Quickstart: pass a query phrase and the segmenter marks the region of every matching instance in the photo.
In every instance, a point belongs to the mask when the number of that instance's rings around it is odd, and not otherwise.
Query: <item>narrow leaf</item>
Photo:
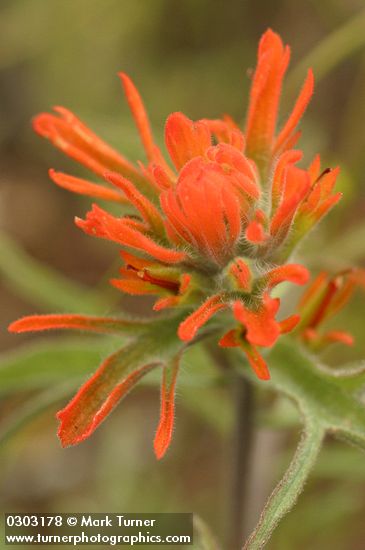
[[[47,339],[41,339],[23,345],[15,351],[6,352],[0,356],[0,396],[15,392],[46,388],[52,384],[59,384],[71,379],[77,379],[90,373],[105,355],[113,350],[113,339],[100,337],[96,339],[75,338],[59,338],[55,340]]]
[[[57,414],[60,421],[59,436],[63,446],[74,445],[89,437],[117,404],[147,372],[159,364],[163,363],[182,350],[184,346],[175,334],[180,320],[171,318],[151,325],[150,330],[107,358],[93,375],[80,389],[76,395],[65,408]]]
[[[263,511],[258,524],[246,543],[243,549],[250,550],[258,550],[264,548],[276,526],[285,514],[290,511],[295,504],[299,495],[302,491],[306,480],[317,458],[324,436],[324,430],[320,424],[312,425],[307,426],[293,459],[282,479],[276,487],[270,497]]]
[[[32,420],[36,418],[44,412],[53,407],[67,397],[74,390],[76,383],[76,379],[71,385],[69,382],[54,387],[41,392],[27,401],[9,416],[4,419],[2,423],[2,427],[0,431],[0,448],[6,443],[23,428],[27,426]]]
[[[193,519],[194,535],[195,533],[193,549],[200,550],[220,550],[220,547],[217,542],[214,536],[206,522],[199,516],[196,514],[194,514]]]
[[[361,400],[361,396],[364,394],[365,384],[365,361],[355,363],[346,365],[339,368],[329,369],[329,373],[333,378],[336,384],[340,387],[345,391],[350,393],[357,397]]]
[[[365,35],[363,31],[365,23],[365,10],[361,10],[329,34],[320,42],[314,46],[289,75],[287,85],[289,92],[297,88],[307,67],[312,67],[315,75],[317,82],[347,58],[353,56],[356,51],[365,47]]]
[[[93,313],[105,310],[110,304],[110,299],[99,292],[94,291],[80,284],[71,281],[61,274],[31,257],[12,239],[1,231],[0,236],[0,271],[6,285],[35,305],[48,309],[52,308],[61,311],[81,311]]]
[[[148,371],[157,366],[158,362],[141,365],[141,359],[136,351],[136,344],[133,343],[107,358],[89,380],[83,385],[75,396],[66,407],[57,413],[57,417],[60,421],[58,434],[63,446],[75,445],[90,436],[93,432],[119,402]]]

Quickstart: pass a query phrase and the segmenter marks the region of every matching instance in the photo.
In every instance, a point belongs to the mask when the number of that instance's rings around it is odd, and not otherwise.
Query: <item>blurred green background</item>
[[[120,308],[146,313],[150,302],[122,298],[105,283],[116,267],[117,248],[83,235],[73,224],[74,215],[83,216],[90,201],[57,188],[48,181],[47,169],[51,167],[82,175],[84,171],[33,134],[30,123],[33,115],[60,103],[77,113],[91,128],[134,161],[144,157],[116,73],[123,69],[135,80],[147,106],[157,140],[162,143],[163,123],[170,112],[180,110],[193,118],[216,117],[226,112],[243,121],[250,81],[248,68],[254,68],[258,38],[269,25],[292,47],[292,60],[282,104],[282,119],[289,110],[305,76],[307,65],[313,65],[317,89],[302,125],[306,163],[320,150],[325,166],[340,164],[342,171],[338,187],[346,193],[340,205],[304,245],[300,254],[315,273],[319,268],[336,269],[363,263],[365,256],[365,138],[365,12],[362,0],[279,0],[273,1],[228,0],[1,0],[0,7],[0,284],[3,359],[0,368],[1,413],[0,494],[2,511],[117,511],[194,511],[213,527],[219,539],[225,535],[229,494],[232,409],[230,382],[218,378],[203,355],[195,352],[186,357],[177,402],[178,410],[174,442],[166,458],[158,464],[152,454],[152,441],[158,418],[158,393],[154,377],[127,399],[87,443],[62,451],[57,439],[54,413],[78,385],[118,343],[112,339],[59,336],[23,337],[6,334],[6,325],[19,316],[39,312],[71,311],[105,313]],[[365,468],[362,454],[330,441],[294,513],[286,518],[267,547],[274,550],[310,549],[357,550],[365,548]],[[253,526],[269,492],[288,460],[298,436],[296,414],[289,403],[266,393],[256,396],[260,406],[257,415],[258,432],[254,451],[248,528]],[[357,340],[353,350],[335,348],[323,358],[331,364],[343,364],[365,356],[363,300],[358,296],[333,324],[353,332]]]

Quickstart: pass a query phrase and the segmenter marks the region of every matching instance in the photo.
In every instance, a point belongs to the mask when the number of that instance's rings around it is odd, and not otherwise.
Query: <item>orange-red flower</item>
[[[56,184],[74,192],[109,201],[129,204],[135,210],[133,215],[115,216],[95,204],[84,219],[76,218],[76,223],[85,233],[115,242],[122,248],[123,265],[119,277],[110,281],[117,289],[133,295],[156,294],[155,310],[174,308],[184,318],[177,331],[182,342],[192,342],[198,333],[202,336],[210,333],[209,326],[226,333],[219,341],[221,346],[238,346],[244,351],[251,366],[260,379],[271,377],[260,350],[273,346],[281,334],[293,330],[299,320],[297,314],[278,321],[280,300],[271,296],[272,288],[284,281],[305,285],[309,273],[302,265],[286,263],[295,245],[341,197],[333,191],[338,169],[321,171],[318,156],[307,169],[297,167],[303,153],[293,148],[300,136],[297,127],[313,92],[313,76],[310,69],[292,112],[281,129],[277,128],[280,94],[290,52],[276,33],[268,29],[260,41],[257,66],[252,81],[245,131],[227,115],[221,119],[192,121],[180,112],[168,116],[165,128],[165,142],[170,161],[166,160],[154,140],[143,102],[131,79],[122,72],[120,76],[148,161],[135,165],[107,145],[65,108],[56,107],[56,114],[40,114],[34,120],[34,129],[61,150],[96,174],[99,181],[90,181],[51,170],[50,175]],[[64,445],[76,443],[89,436],[119,400],[152,366],[141,365],[116,383],[114,375],[116,360],[114,355],[105,362],[71,402],[58,416],[61,422],[59,434]],[[14,322],[9,329],[15,332],[53,328],[80,328],[105,332],[116,327],[120,321],[69,316],[34,316]],[[174,397],[178,365],[177,357],[173,367],[163,369],[161,392],[161,417],[155,440],[155,451],[159,458],[164,454],[171,438],[174,412]],[[103,390],[97,399],[91,398],[98,384]]]
[[[365,288],[365,270],[358,268],[354,268],[343,271],[331,276],[326,272],[321,272],[312,282],[302,297],[298,307],[301,317],[301,321],[298,327],[298,334],[305,342],[313,348],[319,349],[336,342],[351,346],[353,343],[353,336],[346,331],[336,330],[323,331],[321,328],[324,323],[335,315],[347,304],[357,287]]]
[[[290,55],[290,46],[284,46],[280,37],[269,29],[262,37],[259,45],[257,66],[253,79],[250,96],[250,102],[247,117],[246,126],[247,152],[261,167],[266,168],[273,155],[292,148],[300,136],[296,131],[296,127],[305,110],[313,92],[314,81],[312,71],[309,70],[301,92],[291,114],[281,130],[277,134],[277,121],[280,97],[283,79],[289,63]]]

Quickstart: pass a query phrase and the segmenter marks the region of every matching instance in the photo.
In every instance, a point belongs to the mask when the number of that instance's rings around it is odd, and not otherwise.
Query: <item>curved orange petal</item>
[[[100,184],[94,183],[87,180],[76,177],[50,169],[49,174],[50,177],[58,186],[75,193],[101,199],[104,200],[117,202],[125,204],[126,200],[121,193],[113,189],[111,189]]]
[[[290,138],[304,113],[313,94],[314,88],[314,78],[312,69],[309,69],[304,83],[293,109],[287,121],[278,136],[275,142],[275,152],[278,152]]]
[[[233,312],[236,319],[243,324],[246,329],[245,337],[250,344],[264,346],[270,346],[274,344],[280,335],[280,328],[275,318],[280,303],[279,299],[273,299],[267,294],[265,294],[261,305],[258,310],[254,311],[249,309],[240,301],[236,301],[233,306]]]
[[[103,333],[117,333],[121,331],[129,330],[134,331],[139,327],[143,327],[144,322],[131,321],[115,318],[98,317],[74,314],[47,314],[45,315],[32,315],[21,318],[15,321],[9,325],[8,330],[13,333],[34,332],[39,331],[61,329],[82,330]]]
[[[176,168],[180,170],[188,161],[197,156],[203,156],[208,148],[211,144],[211,134],[208,125],[203,121],[194,122],[181,113],[177,112],[170,115],[166,121],[165,132],[165,140],[167,149]]]
[[[283,78],[289,62],[290,50],[288,46],[284,46],[279,35],[268,29],[261,38],[259,45],[257,66],[254,75],[250,93],[250,99],[245,132],[247,155],[256,160],[264,159],[271,153],[277,118],[279,102]]]
[[[221,301],[221,295],[214,295],[208,299],[196,310],[191,314],[179,325],[178,334],[179,338],[184,341],[189,341],[193,339],[200,328],[218,311],[227,307],[228,306]]]

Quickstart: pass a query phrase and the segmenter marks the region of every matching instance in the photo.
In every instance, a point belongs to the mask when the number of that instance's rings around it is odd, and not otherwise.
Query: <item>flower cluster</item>
[[[50,170],[50,176],[57,185],[80,194],[131,206],[134,213],[118,217],[94,204],[84,219],[76,218],[76,225],[87,234],[112,241],[120,245],[123,264],[119,277],[110,281],[117,289],[132,295],[156,295],[154,310],[173,309],[185,315],[178,328],[178,336],[184,342],[191,342],[199,332],[204,335],[212,322],[226,330],[218,344],[224,347],[238,346],[245,353],[252,368],[260,379],[269,380],[269,370],[260,350],[273,346],[281,334],[292,331],[300,320],[296,313],[285,319],[277,320],[280,299],[271,296],[272,289],[284,281],[304,285],[309,277],[306,267],[287,262],[296,245],[341,197],[333,191],[339,169],[321,169],[319,156],[315,157],[308,168],[297,167],[303,153],[295,147],[300,137],[297,127],[313,92],[313,74],[309,70],[292,112],[279,130],[277,122],[282,83],[289,62],[290,50],[276,33],[268,29],[259,43],[257,66],[253,77],[244,132],[232,118],[191,120],[181,113],[173,113],[168,117],[165,128],[165,143],[171,162],[167,162],[154,140],[142,100],[132,81],[124,72],[120,75],[128,103],[140,134],[148,162],[134,165],[95,135],[74,115],[64,108],[55,107],[56,114],[41,114],[34,119],[34,129],[69,156],[99,176],[98,183]],[[122,320],[50,315],[24,318],[12,324],[11,330],[15,332],[53,328],[83,328],[107,333]],[[173,398],[178,368],[174,368],[169,380],[162,383],[161,419],[155,442],[156,453],[160,458],[166,449],[172,432]],[[61,424],[60,435],[65,445],[83,440],[86,434],[72,438],[63,435],[65,431]],[[61,423],[69,423],[70,403],[60,414]],[[141,376],[139,371],[124,381],[128,389]],[[312,319],[305,334],[312,334],[316,326]]]

